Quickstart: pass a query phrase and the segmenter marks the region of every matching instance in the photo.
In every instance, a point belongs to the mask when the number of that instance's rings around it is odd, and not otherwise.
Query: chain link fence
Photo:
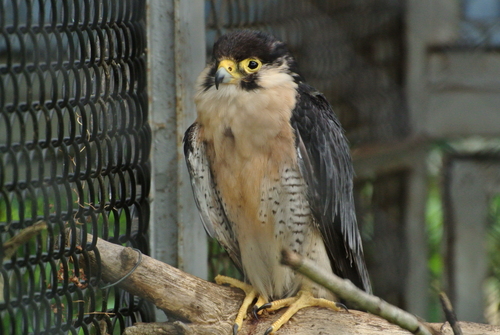
[[[12,258],[4,259],[0,272],[0,334],[121,334],[126,326],[138,321],[153,321],[154,315],[151,306],[131,295],[116,288],[100,289],[104,285],[99,267],[94,272],[90,271],[89,252],[99,253],[95,248],[96,236],[121,245],[133,246],[148,255],[148,237],[150,170],[148,159],[151,142],[147,111],[145,52],[145,2],[136,0],[119,1],[107,0],[42,0],[38,1],[0,0],[0,246],[24,229],[41,220],[47,222],[47,229],[20,248]],[[76,239],[86,240],[87,233],[95,237],[88,243],[80,246]]]

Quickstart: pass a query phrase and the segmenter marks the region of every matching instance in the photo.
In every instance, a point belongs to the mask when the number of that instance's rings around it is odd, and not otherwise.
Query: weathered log
[[[233,321],[244,296],[240,290],[211,283],[181,271],[169,265],[143,255],[142,260],[133,273],[117,285],[126,291],[150,301],[169,315],[178,320],[166,323],[139,323],[126,329],[124,335],[155,334],[194,334],[227,335],[232,333]],[[407,335],[412,334],[376,316],[358,311],[336,312],[321,308],[307,308],[300,311],[276,333],[281,335],[300,334],[307,335],[328,334],[357,335],[370,334]],[[98,238],[96,247],[99,251],[103,280],[114,283],[124,277],[136,264],[139,258],[135,250],[114,244]],[[283,312],[283,310],[276,313],[263,315],[257,320],[250,316],[245,321],[238,335],[254,334],[262,334]],[[500,327],[460,322],[464,335],[481,334],[487,335],[500,334]],[[437,334],[453,334],[442,324],[431,324],[430,328]],[[95,256],[93,252],[88,254],[95,267]],[[92,236],[87,233],[87,240],[91,240]]]
[[[3,244],[3,257],[0,257],[0,263],[4,259],[8,259],[12,257],[16,253],[18,248],[23,245],[29,241],[35,236],[39,234],[43,230],[47,229],[47,223],[44,221],[37,221],[32,225],[25,228],[8,240]]]

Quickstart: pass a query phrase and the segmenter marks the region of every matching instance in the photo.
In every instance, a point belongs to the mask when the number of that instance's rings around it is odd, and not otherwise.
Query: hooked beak
[[[222,83],[226,84],[231,83],[235,83],[236,79],[241,78],[241,74],[238,71],[237,65],[234,61],[226,59],[227,60],[222,60],[219,64],[218,70],[215,74],[214,79],[216,89],[218,89],[220,84]]]
[[[216,89],[218,89],[220,84],[223,83],[228,83],[233,79],[230,73],[223,67],[219,67],[219,68],[216,73],[214,78]]]

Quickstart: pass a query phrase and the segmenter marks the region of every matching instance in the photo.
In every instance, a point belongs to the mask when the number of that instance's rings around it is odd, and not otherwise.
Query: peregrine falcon
[[[233,332],[237,333],[250,306],[257,299],[254,308],[272,310],[288,306],[286,313],[268,329],[266,334],[273,333],[300,308],[315,305],[337,308],[333,294],[280,263],[282,249],[292,250],[312,260],[320,267],[350,280],[361,289],[371,293],[370,283],[364,260],[361,240],[356,221],[353,197],[353,169],[348,145],[342,128],[330,105],[322,94],[307,84],[298,72],[297,64],[283,42],[263,32],[244,30],[222,35],[214,45],[213,60],[198,77],[196,97],[197,118],[184,135],[184,150],[197,206],[206,231],[220,243],[243,274],[246,284],[227,277],[218,277],[216,281],[230,284],[244,289],[247,296],[237,316]]]

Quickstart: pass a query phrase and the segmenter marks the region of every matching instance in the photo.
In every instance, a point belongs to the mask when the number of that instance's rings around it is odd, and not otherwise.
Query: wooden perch
[[[244,296],[240,290],[217,285],[203,280],[147,256],[143,255],[141,262],[135,271],[117,286],[135,295],[150,301],[178,321],[163,323],[139,323],[126,329],[124,335],[166,334],[194,334],[227,335],[232,334],[233,321]],[[315,335],[320,334],[343,335],[384,334],[392,335],[403,334],[407,335],[411,333],[376,316],[358,311],[338,312],[320,308],[307,308],[300,311],[276,333],[283,335]],[[131,248],[127,248],[98,239],[97,245],[100,255],[103,280],[114,283],[124,276],[137,264],[138,253]],[[261,334],[285,311],[281,310],[274,314],[264,315],[257,320],[250,316],[245,321],[238,335]],[[464,335],[479,334],[489,335],[500,333],[500,327],[460,322]],[[441,324],[433,324],[429,326],[434,334],[452,335],[451,331]],[[87,240],[91,240],[92,236],[87,233]],[[90,258],[94,257],[93,253],[89,252]]]
[[[23,229],[17,234],[15,235],[3,244],[4,254],[3,258],[8,259],[12,257],[16,252],[19,247],[25,244],[29,241],[35,236],[37,235],[43,230],[47,229],[47,225],[45,221],[37,221],[36,223]]]

